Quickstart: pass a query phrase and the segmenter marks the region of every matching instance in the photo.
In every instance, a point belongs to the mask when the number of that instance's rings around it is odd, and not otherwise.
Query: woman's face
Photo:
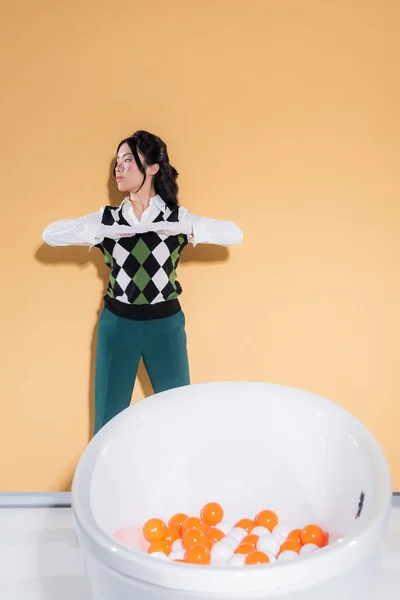
[[[141,172],[138,167],[128,144],[125,143],[120,146],[116,159],[115,176],[119,191],[124,192],[135,192],[135,190],[139,189],[142,183],[144,175]],[[138,152],[140,161],[144,162],[143,156]]]

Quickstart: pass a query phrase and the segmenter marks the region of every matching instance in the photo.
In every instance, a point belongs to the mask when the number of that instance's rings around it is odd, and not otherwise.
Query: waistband
[[[144,321],[163,318],[172,316],[181,310],[181,306],[178,300],[176,299],[160,302],[156,304],[134,305],[128,304],[120,301],[105,294],[104,301],[104,306],[111,312],[120,317],[121,317],[133,320]]]

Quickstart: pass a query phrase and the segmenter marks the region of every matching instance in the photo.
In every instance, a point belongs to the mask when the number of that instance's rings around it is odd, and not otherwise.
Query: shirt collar
[[[154,195],[156,196],[151,197],[149,202],[149,206],[155,205],[157,208],[163,212],[165,212],[166,208],[166,204],[165,203],[159,195]],[[130,205],[130,198],[131,197],[127,196],[122,201],[120,206],[121,208],[126,204]]]

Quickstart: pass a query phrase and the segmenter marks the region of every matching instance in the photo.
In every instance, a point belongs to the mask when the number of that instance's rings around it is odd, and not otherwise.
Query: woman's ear
[[[153,176],[155,176],[158,171],[159,171],[160,167],[161,166],[157,163],[154,164],[147,167],[147,174]]]

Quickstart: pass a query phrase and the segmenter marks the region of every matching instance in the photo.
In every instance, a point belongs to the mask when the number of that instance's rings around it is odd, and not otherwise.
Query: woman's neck
[[[130,192],[130,200],[132,207],[134,213],[137,219],[140,221],[141,217],[144,212],[149,206],[150,200],[155,195],[154,188],[149,191],[142,190],[138,193]]]

